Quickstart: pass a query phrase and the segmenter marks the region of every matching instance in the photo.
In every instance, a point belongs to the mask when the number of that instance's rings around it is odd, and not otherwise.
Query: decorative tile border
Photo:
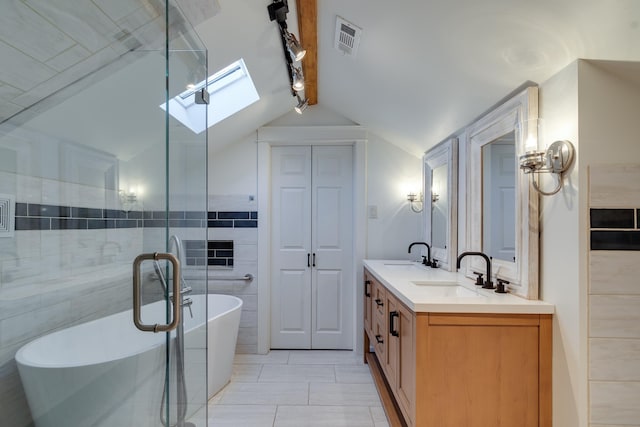
[[[228,212],[221,211],[217,212],[211,210],[208,214],[208,227],[213,228],[257,228],[257,211],[226,211]]]
[[[168,226],[174,228],[257,228],[257,211],[251,211],[239,212],[211,211],[206,214],[200,211],[170,211],[167,216],[166,211],[132,211],[126,212],[121,210],[89,208],[27,203],[15,203],[15,231],[32,230],[59,230],[72,229],[77,230],[84,229],[89,230],[127,228],[155,228]]]
[[[610,250],[633,251],[640,251],[640,209],[598,209],[592,208],[590,211],[590,244],[591,250]]]
[[[192,266],[202,266],[233,267],[234,263],[234,242],[231,240],[211,240],[207,241],[201,240],[185,240],[184,243],[186,254],[186,264]]]

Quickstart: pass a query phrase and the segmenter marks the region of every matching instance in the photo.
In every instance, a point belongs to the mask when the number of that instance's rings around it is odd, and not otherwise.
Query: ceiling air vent
[[[337,15],[336,23],[336,27],[334,47],[346,55],[355,56],[359,45],[362,29],[338,16]]]

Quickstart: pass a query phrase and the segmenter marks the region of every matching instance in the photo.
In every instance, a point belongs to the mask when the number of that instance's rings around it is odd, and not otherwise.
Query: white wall
[[[417,157],[402,150],[374,134],[369,133],[367,148],[367,204],[369,208],[375,207],[378,217],[374,219],[369,216],[367,227],[367,258],[374,259],[420,259],[418,248],[414,249],[415,253],[409,255],[407,249],[411,242],[424,240],[424,231],[422,225],[422,214],[411,212],[406,196],[409,191],[418,192],[422,190],[422,159]]]
[[[540,196],[540,298],[555,305],[555,312],[553,320],[553,424],[559,426],[584,426],[586,421],[586,357],[584,340],[585,328],[584,298],[580,275],[580,239],[579,218],[580,214],[579,177],[581,162],[581,146],[578,140],[578,66],[575,62],[539,86],[539,114],[543,121],[543,138],[539,148],[543,148],[558,139],[566,139],[572,142],[578,155],[561,192],[554,196]],[[552,188],[554,182],[543,176],[543,188]]]
[[[593,360],[588,360],[589,366],[585,367],[585,382],[588,377],[590,426],[615,425],[640,425],[640,412],[637,405],[640,389],[637,374],[640,370],[640,352],[632,346],[639,341],[637,315],[638,291],[635,285],[624,291],[606,285],[616,280],[612,275],[607,282],[600,280],[598,290],[593,291],[593,295],[587,297],[589,279],[592,275],[589,269],[588,206],[589,179],[588,170],[607,170],[603,165],[624,164],[640,164],[640,145],[638,141],[640,110],[640,63],[630,63],[599,61],[580,61],[578,65],[580,138],[581,142],[580,196],[580,208],[582,213],[579,217],[581,234],[580,247],[581,308],[588,313],[588,318],[581,324],[590,326],[581,336],[581,347]],[[622,187],[615,192],[619,199],[638,207],[629,197],[637,192],[637,173],[620,174],[628,193]],[[624,271],[624,257],[631,252],[608,252],[598,251],[594,254],[614,256],[616,261],[609,263],[610,271]],[[629,277],[637,279],[640,268],[636,266],[629,271]],[[624,207],[613,202],[608,208]],[[589,336],[591,346],[587,346]],[[603,350],[602,342],[607,344]]]
[[[540,298],[555,304],[553,360],[553,424],[561,426],[589,426],[588,341],[588,277],[589,224],[588,197],[588,168],[596,164],[631,163],[640,161],[640,146],[637,142],[640,112],[640,66],[621,63],[578,60],[540,85],[540,115],[544,121],[544,147],[559,139],[567,139],[575,145],[577,157],[562,191],[556,195],[541,197],[540,224],[541,233],[540,248]],[[543,183],[553,185],[546,179]]]
[[[208,157],[208,193],[211,195],[256,195],[257,189],[257,148],[255,131],[240,140],[233,143],[229,144],[218,150],[210,150]]]

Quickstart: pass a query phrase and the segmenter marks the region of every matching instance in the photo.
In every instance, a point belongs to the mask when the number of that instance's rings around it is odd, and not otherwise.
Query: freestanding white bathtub
[[[32,341],[21,348],[15,356],[25,392],[36,427],[138,426],[161,427],[160,414],[166,366],[166,333],[141,332],[133,325],[131,309],[129,310],[49,334]],[[184,309],[185,351],[185,375],[189,403],[187,417],[205,405],[205,386],[210,398],[226,385],[231,376],[242,304],[242,299],[226,295],[208,295],[208,322],[204,323],[205,295],[192,295],[193,319]],[[142,319],[163,319],[165,304],[161,302],[143,306]],[[176,389],[175,366],[171,371],[171,388]],[[203,345],[206,333],[208,351]]]

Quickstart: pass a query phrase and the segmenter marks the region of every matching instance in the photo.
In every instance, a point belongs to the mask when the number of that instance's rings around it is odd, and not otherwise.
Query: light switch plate
[[[368,208],[368,218],[371,219],[377,219],[378,217],[378,209],[377,205],[369,205]]]

